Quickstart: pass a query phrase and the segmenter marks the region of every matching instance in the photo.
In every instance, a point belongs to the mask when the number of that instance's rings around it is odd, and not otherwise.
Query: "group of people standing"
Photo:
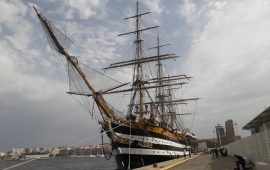
[[[221,157],[227,157],[228,156],[228,152],[226,148],[220,148],[218,149],[216,148],[212,150],[212,154],[214,158],[214,155],[217,159],[219,157],[219,153]]]

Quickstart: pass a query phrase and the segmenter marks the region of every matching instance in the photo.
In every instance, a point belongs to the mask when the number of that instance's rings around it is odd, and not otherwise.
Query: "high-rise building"
[[[224,127],[219,124],[215,127],[216,131],[216,134],[219,147],[220,146],[225,145],[227,143],[225,134]]]
[[[230,143],[235,141],[236,137],[235,138],[234,126],[233,121],[230,119],[225,122],[226,134],[227,142]]]

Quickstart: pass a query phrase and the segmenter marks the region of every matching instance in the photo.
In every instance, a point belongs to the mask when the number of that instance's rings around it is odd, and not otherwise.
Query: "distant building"
[[[32,153],[36,154],[40,153],[40,148],[39,147],[35,147],[32,149]]]
[[[207,150],[208,146],[207,148],[207,143],[204,141],[200,143],[198,143],[198,150],[201,151]]]
[[[74,154],[79,156],[84,155],[83,153],[83,149],[79,147],[75,148],[74,149]]]
[[[85,147],[84,150],[84,155],[89,155],[87,156],[92,155],[92,148],[90,147]]]
[[[61,148],[59,151],[59,156],[63,157],[67,157],[69,153],[69,150],[66,148]]]
[[[265,131],[268,129],[270,129],[270,107],[269,107],[266,109],[258,115],[256,117],[243,127],[244,130],[250,130],[252,135],[260,132]]]
[[[45,145],[44,147],[40,147],[39,150],[40,153],[48,153],[49,151],[49,150]]]
[[[30,148],[25,148],[25,154],[31,154],[32,150],[31,152]]]
[[[25,152],[24,148],[12,148],[11,153],[14,154],[20,154],[25,153]]]
[[[53,148],[53,150],[52,148],[50,152],[51,154],[51,155],[55,157],[55,156],[59,156],[59,152],[60,152],[59,148]]]
[[[228,120],[225,122],[226,134],[227,142],[230,143],[235,141],[236,137],[235,138],[234,126],[233,122],[230,118],[230,120]]]
[[[224,129],[224,127],[219,124],[215,127],[216,131],[216,134],[219,147],[220,146],[227,144],[227,141]]]
[[[0,152],[0,157],[3,156],[5,156],[5,153],[4,152]]]

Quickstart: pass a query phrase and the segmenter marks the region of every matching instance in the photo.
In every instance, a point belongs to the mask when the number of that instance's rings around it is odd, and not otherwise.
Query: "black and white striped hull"
[[[123,138],[130,139],[136,141],[131,144],[125,144],[112,140],[110,132],[108,135],[112,142],[113,148],[116,152],[116,156],[115,157],[117,164],[118,169],[127,169],[130,161],[130,168],[132,169],[144,166],[177,158],[189,154],[189,147],[184,144],[179,142],[180,141],[173,140],[166,136],[159,133],[149,132],[145,131],[141,129],[131,129],[131,136],[129,127],[124,126],[117,127],[119,125],[112,123],[112,127],[116,127],[113,131],[118,136]]]

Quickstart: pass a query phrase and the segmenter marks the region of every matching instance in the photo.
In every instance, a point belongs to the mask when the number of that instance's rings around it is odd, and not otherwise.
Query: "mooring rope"
[[[105,130],[102,130],[101,134],[102,144],[102,148],[103,154],[106,160],[109,160],[112,156],[113,151],[111,150],[110,154],[109,152],[109,157],[106,156],[104,147],[103,136],[103,131]]]
[[[14,165],[7,168],[2,169],[4,170],[8,170],[22,165],[33,161],[38,159],[40,158],[36,158],[29,160],[15,165]]]

